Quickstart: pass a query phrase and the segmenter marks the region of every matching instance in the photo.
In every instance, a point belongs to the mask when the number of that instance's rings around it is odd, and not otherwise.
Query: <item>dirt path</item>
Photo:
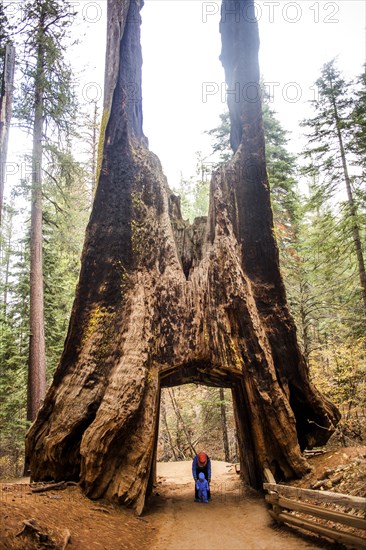
[[[191,474],[191,462],[158,463],[158,495],[155,499],[151,511],[145,516],[148,522],[156,528],[157,538],[150,550],[259,550],[300,550],[314,548],[323,548],[327,546],[320,542],[304,540],[285,529],[274,527],[263,500],[253,491],[244,489],[232,467],[226,463],[212,461],[213,481],[211,485],[212,501],[208,504],[194,503],[193,498],[193,484]]]
[[[40,531],[54,542],[53,548],[62,549],[66,533],[72,535],[70,549],[79,550],[298,550],[322,548],[335,550],[336,546],[313,537],[302,538],[289,529],[274,525],[268,513],[264,499],[250,488],[244,488],[231,464],[213,461],[212,501],[206,505],[193,502],[194,488],[191,473],[191,462],[158,463],[158,482],[156,490],[159,494],[153,497],[151,505],[142,518],[137,518],[132,511],[106,501],[92,501],[85,497],[79,487],[71,486],[63,491],[52,491],[44,493],[32,493],[29,486],[29,479],[22,479],[15,483],[0,483],[0,550],[40,550],[38,538],[19,534],[26,520],[36,521]],[[313,473],[315,480],[321,478],[325,470],[342,458],[349,460],[349,454],[335,452],[315,459],[319,464]],[[355,484],[352,475],[349,482]]]

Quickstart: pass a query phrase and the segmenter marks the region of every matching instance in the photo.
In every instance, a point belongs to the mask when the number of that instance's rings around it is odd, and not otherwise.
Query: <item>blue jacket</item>
[[[204,478],[203,480],[199,479],[196,483],[196,489],[201,492],[204,491],[208,492],[207,491],[209,488],[208,481]]]
[[[207,457],[207,462],[206,467],[202,468],[198,466],[198,457],[196,454],[195,456],[192,463],[192,474],[194,479],[198,478],[197,473],[197,469],[200,471],[204,471],[207,467],[207,478],[211,480],[211,464],[210,459],[211,458]]]

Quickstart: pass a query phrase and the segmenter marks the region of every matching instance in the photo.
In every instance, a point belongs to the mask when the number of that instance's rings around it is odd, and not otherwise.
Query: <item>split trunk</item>
[[[232,389],[242,474],[254,486],[261,486],[264,465],[283,478],[303,475],[309,467],[300,450],[326,442],[339,418],[338,411],[311,386],[305,361],[298,347],[294,323],[287,306],[275,242],[267,176],[260,101],[248,101],[244,91],[248,83],[259,85],[257,24],[252,22],[253,1],[223,2],[221,26],[223,63],[229,88],[237,81],[243,93],[239,102],[229,103],[234,153],[232,160],[215,173],[211,181],[209,217],[196,219],[191,227],[182,220],[178,196],[169,191],[159,160],[148,148],[142,129],[140,26],[140,3],[135,0],[109,1],[109,8],[103,154],[98,185],[83,252],[81,272],[63,355],[42,408],[26,439],[32,479],[79,480],[86,494],[92,498],[106,497],[134,507],[140,513],[153,484],[161,387],[193,382]]]

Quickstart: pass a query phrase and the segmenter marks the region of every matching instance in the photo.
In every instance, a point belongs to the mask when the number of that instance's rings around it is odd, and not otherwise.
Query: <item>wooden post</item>
[[[301,518],[296,517],[284,512],[278,515],[273,512],[270,512],[271,516],[277,521],[279,520],[290,525],[313,532],[322,536],[345,544],[357,549],[364,550],[365,546],[365,542],[363,538],[331,528],[326,527]]]
[[[366,520],[362,518],[355,516],[354,515],[323,508],[319,506],[280,497],[276,494],[272,494],[270,495],[266,495],[266,501],[276,505],[283,509],[301,512],[335,522],[350,526],[356,529],[362,529],[366,530]]]
[[[264,483],[263,488],[268,491],[273,491],[284,497],[295,498],[299,500],[303,499],[315,501],[321,500],[323,502],[331,503],[346,507],[352,508],[364,511],[366,511],[366,500],[365,498],[327,491],[319,491],[289,486],[270,483]]]

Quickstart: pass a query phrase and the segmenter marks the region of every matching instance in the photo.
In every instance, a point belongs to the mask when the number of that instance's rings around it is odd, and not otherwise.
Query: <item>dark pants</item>
[[[196,479],[198,479],[199,475],[199,473],[203,472],[205,476],[205,478],[208,482],[208,470],[207,465],[203,468],[196,467]],[[195,499],[198,499],[198,491],[195,483]],[[210,493],[210,489],[208,489],[207,494],[208,499],[210,500],[211,496]]]

